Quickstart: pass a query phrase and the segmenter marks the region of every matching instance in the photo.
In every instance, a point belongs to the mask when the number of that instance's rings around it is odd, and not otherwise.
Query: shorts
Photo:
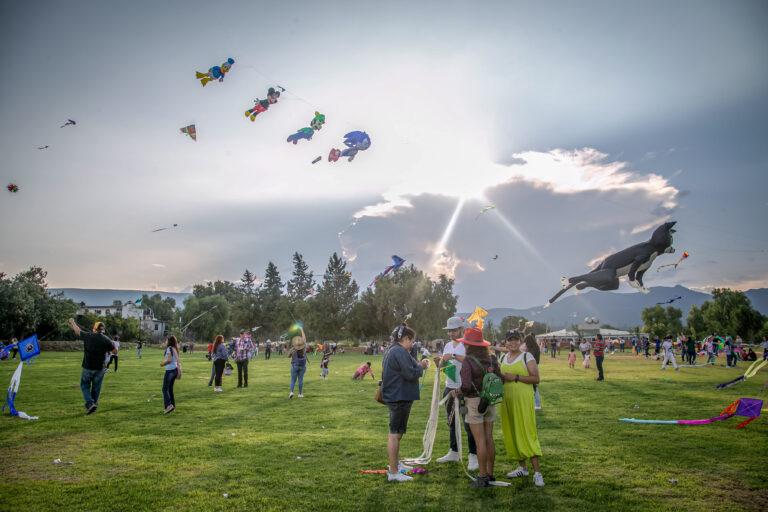
[[[399,401],[397,402],[388,402],[387,405],[389,409],[389,434],[404,434],[407,429],[407,425],[413,401]]]
[[[465,418],[465,422],[469,424],[479,424],[487,422],[492,422],[496,420],[496,410],[495,405],[489,405],[484,415],[477,410],[481,399],[478,397],[465,397],[465,403],[467,408],[467,412]]]

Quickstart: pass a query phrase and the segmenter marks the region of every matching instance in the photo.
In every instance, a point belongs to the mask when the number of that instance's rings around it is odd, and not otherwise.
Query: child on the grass
[[[575,367],[576,356],[575,353],[575,349],[573,345],[571,345],[570,350],[568,357],[568,364],[570,368],[574,369]]]
[[[320,363],[321,373],[321,378],[325,380],[329,374],[329,370],[328,366],[330,361],[331,352],[328,351],[323,353],[322,359]]]
[[[357,368],[353,376],[353,379],[358,380],[364,380],[365,374],[370,374],[375,381],[375,377],[372,370],[370,361],[366,363]]]

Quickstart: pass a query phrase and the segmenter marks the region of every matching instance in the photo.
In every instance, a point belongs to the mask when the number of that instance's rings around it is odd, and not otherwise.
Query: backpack
[[[478,407],[478,412],[484,414],[488,406],[494,405],[500,402],[503,397],[503,380],[494,372],[492,367],[484,367],[478,359],[473,356],[469,356],[479,367],[484,369],[485,373],[482,380],[481,389],[477,390],[480,397],[480,403]]]

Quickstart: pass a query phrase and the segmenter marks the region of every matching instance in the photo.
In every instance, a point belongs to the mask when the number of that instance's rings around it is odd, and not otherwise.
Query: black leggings
[[[218,359],[214,361],[215,377],[215,387],[222,387],[222,377],[226,362],[226,360],[222,359]]]

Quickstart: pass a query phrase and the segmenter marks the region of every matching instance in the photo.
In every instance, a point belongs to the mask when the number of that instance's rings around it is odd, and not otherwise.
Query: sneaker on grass
[[[408,482],[413,480],[413,477],[398,472],[393,474],[388,472],[387,475],[387,480],[390,482]]]
[[[444,456],[437,459],[436,460],[437,464],[438,463],[457,462],[460,460],[458,452],[451,450]]]
[[[527,469],[521,466],[518,466],[518,468],[511,472],[507,473],[507,477],[512,478],[520,477],[529,475],[529,473]]]
[[[535,472],[533,478],[535,486],[539,487],[543,487],[544,486],[544,482],[542,474],[539,472]]]
[[[175,407],[173,405],[169,405],[169,406],[165,408],[164,413],[165,414],[167,414],[175,410]]]
[[[293,398],[294,394],[293,392],[290,392],[288,398],[291,399]]]
[[[470,453],[468,456],[468,471],[477,471],[479,468],[479,461],[478,463],[477,455],[475,454]]]
[[[97,409],[97,405],[95,404],[96,403],[92,404],[87,408],[86,415],[89,415],[94,413]]]

